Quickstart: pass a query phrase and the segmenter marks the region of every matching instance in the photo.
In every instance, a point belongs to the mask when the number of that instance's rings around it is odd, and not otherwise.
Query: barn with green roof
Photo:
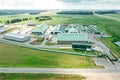
[[[57,39],[57,43],[60,44],[66,44],[79,43],[86,43],[84,44],[89,43],[89,39],[87,34],[77,33],[78,34],[66,33],[60,33],[59,35],[58,33]]]
[[[45,32],[49,27],[47,24],[43,23],[39,25],[32,31],[33,36],[34,35],[40,35],[45,33]]]

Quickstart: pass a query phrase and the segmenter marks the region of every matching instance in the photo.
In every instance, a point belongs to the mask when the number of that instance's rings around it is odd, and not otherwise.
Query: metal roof
[[[5,31],[9,30],[13,28],[16,28],[14,27],[5,26],[0,28],[0,33],[4,32]]]
[[[88,46],[92,46],[92,44],[80,43],[72,43],[72,45],[83,45]]]
[[[119,42],[114,42],[116,45],[120,46],[120,42],[118,41]]]
[[[59,35],[58,33],[57,40],[60,41],[89,41],[88,36],[87,34],[77,33],[78,34],[68,33],[60,33]]]
[[[2,26],[3,28],[4,24],[0,23],[0,24],[0,28]]]
[[[56,28],[51,32],[56,32],[65,33],[66,31],[66,26],[62,25],[60,25],[56,26]]]
[[[8,34],[3,35],[6,36],[17,38],[23,38],[27,37],[27,35],[21,34],[12,33],[8,33]]]
[[[48,25],[44,23],[43,23],[39,25],[31,32],[39,32],[44,33],[44,32],[48,27]]]
[[[36,23],[34,22],[28,22],[27,25],[36,25]]]

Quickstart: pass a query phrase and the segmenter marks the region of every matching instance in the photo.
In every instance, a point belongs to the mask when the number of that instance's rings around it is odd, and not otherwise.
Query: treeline
[[[105,10],[103,11],[95,11],[95,13],[100,14],[115,14],[119,12],[119,10]]]
[[[51,20],[53,19],[49,16],[39,16],[35,17],[35,20],[42,21],[47,20]]]
[[[7,24],[19,22],[29,20],[31,20],[31,18],[21,18],[23,19],[18,18],[16,19],[7,20],[3,23]],[[0,21],[1,23],[3,22],[1,21]]]
[[[0,15],[12,15],[19,14],[32,13],[37,13],[46,12],[48,10],[0,10]]]
[[[36,15],[40,13],[38,12],[32,12],[28,14],[32,15]]]
[[[57,13],[58,14],[65,14],[76,15],[80,15],[78,14],[83,15],[93,15],[93,12],[91,11],[62,11]]]

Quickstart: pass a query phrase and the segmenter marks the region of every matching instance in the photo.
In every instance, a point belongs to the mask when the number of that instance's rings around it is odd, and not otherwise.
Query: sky
[[[120,0],[0,0],[0,9],[120,9]]]

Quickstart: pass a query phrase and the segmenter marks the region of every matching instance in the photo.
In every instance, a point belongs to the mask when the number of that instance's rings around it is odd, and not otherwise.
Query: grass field
[[[117,17],[115,18],[120,18],[120,14],[105,14],[108,16]]]
[[[118,57],[120,57],[120,53],[118,52],[120,49],[120,47],[119,47],[113,43],[114,39],[115,38],[102,38],[104,39],[100,39],[104,44],[110,48],[111,48],[112,51],[115,52]]]
[[[20,73],[22,74],[14,73],[0,73],[0,80],[85,80],[86,78],[80,75],[70,75],[56,74],[38,74],[36,73],[37,74],[28,73],[30,74],[26,74]]]
[[[1,50],[0,57],[0,67],[52,67],[59,68],[57,67],[72,68],[92,68],[96,67],[96,66],[92,59],[90,58],[83,57],[70,55],[60,54],[53,53],[49,52],[38,51],[24,48],[18,47],[11,45],[0,43],[0,52]],[[109,38],[103,39],[101,40],[107,45],[109,44],[110,46],[108,47],[114,51],[119,57],[120,55],[120,50],[118,46],[114,45],[114,44],[111,40],[115,38],[116,40],[120,40],[120,29],[119,31],[120,26],[119,25],[120,23],[116,21],[99,17],[92,15],[48,15],[52,17],[52,20],[40,21],[38,21],[33,19],[32,21],[37,22],[35,23],[39,24],[43,22],[46,22],[48,24],[53,24],[51,25],[60,24],[83,24],[93,24],[98,26],[98,30],[99,29],[105,33],[109,34],[113,37]],[[6,21],[6,18],[10,18],[10,16],[0,16],[2,17],[6,17],[5,19]],[[28,22],[26,21],[24,22],[19,22],[22,23],[22,24]]]
[[[96,66],[94,62],[91,58],[78,56],[59,53],[55,53],[49,52],[39,51],[26,48],[19,47],[15,46],[2,43],[0,43],[0,67],[35,67],[50,68],[101,68],[98,66]]]

